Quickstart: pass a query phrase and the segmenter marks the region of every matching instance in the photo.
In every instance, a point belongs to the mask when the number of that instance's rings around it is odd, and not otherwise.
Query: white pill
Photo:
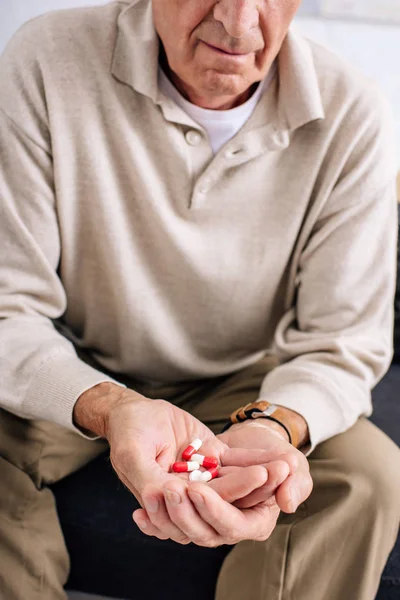
[[[202,474],[199,470],[195,470],[189,473],[189,480],[192,481],[203,481],[203,472]]]

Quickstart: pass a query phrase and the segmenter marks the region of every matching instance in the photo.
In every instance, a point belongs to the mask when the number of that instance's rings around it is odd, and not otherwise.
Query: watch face
[[[256,418],[268,416],[272,415],[277,409],[278,408],[276,405],[270,404],[265,410],[261,410],[258,408],[253,408],[251,412],[251,414],[252,418]]]

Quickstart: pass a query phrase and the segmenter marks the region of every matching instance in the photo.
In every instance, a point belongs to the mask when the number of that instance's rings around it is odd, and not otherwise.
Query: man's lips
[[[217,46],[208,43],[203,41],[203,43],[207,45],[210,48],[223,54],[234,57],[246,56],[252,52],[237,52],[233,51]]]

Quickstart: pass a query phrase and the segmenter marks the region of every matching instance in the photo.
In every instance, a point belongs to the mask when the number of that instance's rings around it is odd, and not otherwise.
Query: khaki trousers
[[[374,600],[387,558],[397,538],[400,515],[400,450],[386,435],[364,417],[351,429],[319,445],[309,457],[314,489],[309,499],[300,506],[294,515],[281,514],[274,532],[266,542],[247,541],[237,544],[224,561],[217,585],[216,600]],[[63,588],[68,576],[69,560],[59,523],[52,493],[47,486],[86,464],[107,448],[105,440],[89,441],[72,432],[46,421],[27,421],[4,411],[0,411],[0,600],[62,600],[66,598]],[[277,364],[273,357],[266,358],[232,375],[157,388],[132,380],[123,381],[147,397],[166,399],[190,412],[218,433],[232,410],[257,398],[262,378]]]

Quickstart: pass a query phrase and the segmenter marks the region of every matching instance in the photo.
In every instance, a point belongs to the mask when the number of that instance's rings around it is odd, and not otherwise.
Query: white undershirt
[[[217,110],[205,109],[191,103],[184,98],[160,68],[158,81],[159,87],[163,94],[172,99],[197,123],[207,131],[212,149],[215,154],[242,128],[253,112],[260,98],[275,75],[276,67],[274,63],[265,79],[260,82],[256,90],[248,100],[243,104],[228,110]]]

